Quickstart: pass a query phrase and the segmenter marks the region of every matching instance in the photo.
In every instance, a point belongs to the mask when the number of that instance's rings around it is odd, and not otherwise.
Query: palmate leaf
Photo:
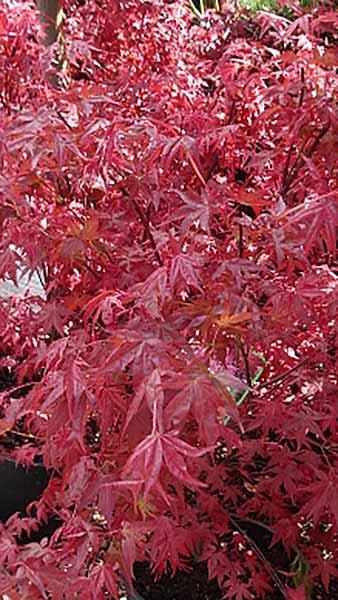
[[[122,477],[136,478],[141,477],[144,481],[144,487],[143,494],[146,499],[151,489],[155,487],[159,479],[161,470],[165,465],[174,478],[182,482],[188,487],[193,489],[207,487],[205,484],[190,475],[187,466],[186,458],[197,458],[212,450],[212,448],[195,448],[186,443],[173,434],[162,434],[155,431],[146,437],[134,450],[127,462],[123,470]]]
[[[320,560],[322,559],[319,552],[317,558],[315,568],[311,571],[311,575],[313,574],[319,575],[323,584],[325,590],[329,595],[330,582],[336,580],[338,576],[338,568],[335,562],[335,557],[334,553],[330,554],[324,561]]]
[[[146,376],[140,384],[128,409],[124,426],[121,434],[124,435],[129,426],[130,423],[140,411],[142,403],[145,403],[152,415],[153,421],[153,427],[162,431],[163,423],[163,419],[162,415],[163,407],[163,399],[164,397],[161,378],[161,371],[158,369],[154,369],[148,378]]]
[[[229,390],[229,387],[242,391],[246,388],[245,384],[226,370],[215,373],[199,369],[180,376],[170,384],[170,388],[178,390],[164,409],[164,422],[166,427],[181,430],[190,411],[195,418],[198,424],[200,438],[204,443],[209,444],[221,433],[220,420],[227,415],[239,423],[239,412],[235,401]]]
[[[185,289],[190,286],[201,292],[202,290],[198,276],[197,269],[201,268],[203,262],[200,257],[193,255],[188,255],[181,253],[172,258],[169,279],[170,286],[172,291]]]
[[[249,312],[245,311],[237,313],[233,314],[230,314],[226,312],[214,319],[215,324],[221,329],[237,334],[242,334],[246,332],[248,324],[251,320],[253,315]]]
[[[177,527],[171,519],[163,515],[158,520],[151,541],[150,554],[153,564],[161,565],[161,568],[165,569],[169,563],[174,575],[178,567],[184,566],[184,557],[189,557],[189,537],[187,532],[182,528]]]
[[[161,162],[165,174],[171,167],[175,160],[183,161],[187,158],[191,160],[191,165],[197,176],[201,177],[201,171],[200,162],[196,139],[191,136],[178,136],[173,138],[169,138],[164,145],[161,154]],[[201,183],[204,183],[203,178]]]
[[[67,322],[71,315],[70,311],[65,307],[63,303],[59,302],[56,300],[51,300],[43,306],[38,316],[40,324],[43,329],[48,331],[53,327],[60,336],[64,336],[64,328]]]
[[[252,596],[250,589],[247,583],[243,582],[237,575],[236,573],[232,573],[227,580],[225,584],[226,589],[228,597],[233,599],[240,600],[249,600]]]
[[[308,255],[313,247],[318,244],[318,240],[322,239],[325,243],[328,252],[334,257],[336,256],[337,246],[338,208],[338,195],[333,193],[311,201],[288,212],[284,215],[287,219],[288,223],[300,226],[300,232],[304,240],[304,250]],[[304,237],[302,235],[304,230]]]
[[[180,229],[180,233],[184,235],[193,224],[195,224],[208,233],[210,232],[209,223],[212,209],[210,203],[208,195],[208,190],[203,189],[200,195],[192,190],[185,192],[179,192],[179,195],[185,204],[179,209],[177,211],[174,219],[181,222]]]
[[[136,284],[130,292],[131,297],[135,298],[135,300],[140,309],[144,310],[153,318],[161,318],[161,309],[164,302],[168,296],[167,281],[167,271],[166,267],[160,267],[153,272],[144,282]]]
[[[286,595],[287,600],[307,600],[308,596],[306,589],[305,584],[301,584],[301,585],[295,588],[287,587],[286,591],[287,595],[287,597]]]
[[[9,277],[17,286],[18,266],[18,260],[20,260],[20,257],[18,253],[7,245],[2,244],[0,248],[0,278]]]
[[[105,588],[112,597],[117,597],[118,593],[118,581],[115,570],[111,564],[107,563],[103,563],[102,565],[97,565],[93,570],[91,574],[91,594],[97,598],[98,600],[102,598],[102,600],[105,598],[105,594],[101,591]]]
[[[330,473],[318,473],[318,477],[316,481],[309,485],[301,488],[302,492],[306,493],[307,496],[310,495],[310,499],[302,505],[301,513],[308,516],[310,518],[316,523],[320,520],[321,517],[329,512],[338,525],[338,478],[336,472],[332,470]]]
[[[114,290],[106,290],[102,291],[85,305],[83,316],[84,322],[87,326],[91,322],[93,327],[101,317],[104,325],[110,325],[113,321],[115,316],[123,313],[124,309],[121,296],[119,293]]]
[[[1,564],[5,563],[9,560],[15,560],[18,550],[17,544],[14,541],[10,536],[2,535],[0,542],[0,560]]]

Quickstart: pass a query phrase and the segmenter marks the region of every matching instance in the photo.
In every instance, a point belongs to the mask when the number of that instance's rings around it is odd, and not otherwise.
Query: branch
[[[252,383],[248,356],[249,354],[249,350],[245,351],[243,343],[241,339],[238,339],[238,343],[241,354],[243,359],[245,370],[247,383],[249,387],[250,389],[252,385]]]
[[[44,31],[45,35],[40,41],[46,47],[57,45],[57,55],[50,66],[54,66],[58,73],[49,75],[49,81],[56,89],[60,89],[63,87],[63,83],[60,74],[66,70],[67,66],[66,48],[63,36],[62,30],[64,13],[61,0],[36,0],[36,7],[40,14],[40,18]]]
[[[292,168],[290,173],[284,170],[284,177],[285,181],[283,182],[281,190],[281,194],[284,195],[288,192],[293,182],[299,171],[304,164],[304,156],[308,158],[315,152],[321,140],[330,128],[331,123],[329,122],[325,124],[315,137],[313,139],[308,148],[306,148],[308,142],[311,142],[311,136],[306,140],[303,143],[293,167]],[[286,167],[288,167],[290,160],[288,156]]]
[[[309,356],[301,361],[296,365],[284,373],[274,378],[267,382],[264,382],[263,385],[264,388],[271,385],[279,383],[283,381],[292,373],[299,369],[302,366],[309,360]]]
[[[156,243],[150,228],[149,223],[141,207],[138,203],[135,198],[130,196],[124,188],[121,188],[123,195],[130,199],[130,200],[144,227],[145,232],[147,236],[154,251],[155,256],[160,266],[164,264],[160,255],[157,249]]]
[[[285,599],[287,600],[287,593],[284,585],[282,581],[272,566],[263,553],[251,537],[241,527],[235,519],[235,518],[230,516],[229,522],[247,539],[248,543],[257,557],[263,565],[266,571],[267,571]]]
[[[305,91],[305,75],[304,68],[302,65],[301,70],[301,81],[302,85],[300,94],[299,103],[298,107],[301,108],[303,104],[304,97]]]

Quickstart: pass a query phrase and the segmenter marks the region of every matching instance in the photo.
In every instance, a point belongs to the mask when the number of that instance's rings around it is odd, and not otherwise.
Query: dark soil
[[[227,600],[227,596],[223,596],[217,584],[216,580],[208,581],[207,574],[207,566],[202,563],[195,565],[191,572],[178,571],[173,579],[167,575],[163,576],[156,582],[150,572],[149,566],[145,563],[136,563],[134,570],[136,581],[136,589],[141,598],[135,595],[135,600]],[[338,580],[333,580],[330,586],[328,593],[320,586],[316,587],[312,592],[309,600],[338,600]],[[264,600],[283,600],[283,596],[280,591],[276,590],[264,598]],[[253,596],[251,600],[260,600],[259,596]],[[132,596],[130,600],[134,600]]]
[[[208,572],[206,563],[195,564],[189,572],[183,571],[177,571],[173,579],[168,575],[164,575],[156,582],[150,571],[149,566],[145,563],[137,563],[134,568],[137,592],[140,594],[143,600],[221,600],[225,598],[215,579],[208,582]],[[282,595],[278,589],[264,599],[266,600],[284,600]]]
[[[134,570],[138,592],[143,596],[144,600],[222,600],[222,594],[215,580],[208,582],[206,565],[202,563],[198,565],[190,572],[178,571],[173,579],[168,575],[164,575],[156,582],[150,572],[148,565],[145,563],[136,563]]]
[[[35,466],[28,469],[21,465],[16,465],[14,461],[6,459],[0,461],[0,478],[1,482],[0,497],[0,521],[5,522],[10,516],[16,512],[23,513],[27,505],[38,499],[47,485],[48,481],[48,475],[46,469],[41,466]]]

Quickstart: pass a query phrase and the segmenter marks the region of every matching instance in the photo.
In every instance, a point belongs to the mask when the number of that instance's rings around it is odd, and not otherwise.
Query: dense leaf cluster
[[[328,591],[330,576],[337,576],[338,479],[337,474],[337,297],[336,229],[338,222],[337,164],[337,15],[328,4],[307,12],[293,6],[293,19],[261,12],[253,18],[237,18],[232,10],[206,13],[199,22],[181,2],[129,0],[66,0],[64,34],[68,70],[57,87],[50,80],[52,49],[39,44],[40,22],[31,3],[7,1],[0,6],[0,225],[0,277],[16,281],[18,272],[39,276],[46,295],[2,300],[0,310],[2,366],[18,372],[19,390],[1,393],[0,429],[3,440],[15,431],[25,443],[10,450],[17,461],[29,463],[39,457],[54,474],[31,516],[21,519],[14,515],[3,528],[0,544],[0,591],[13,598],[103,599],[106,592],[116,597],[120,575],[131,585],[135,560],[149,561],[155,573],[189,566],[190,559],[207,561],[210,578],[216,577],[227,599],[263,598],[277,586],[284,597],[301,599],[319,578]],[[289,578],[272,566],[240,524],[259,522],[290,554]],[[17,534],[54,513],[64,522],[48,542],[18,545]]]

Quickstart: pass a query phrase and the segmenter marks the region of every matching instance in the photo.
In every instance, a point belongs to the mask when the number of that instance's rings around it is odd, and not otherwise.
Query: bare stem
[[[270,563],[254,541],[241,527],[236,520],[230,517],[230,521],[233,526],[247,539],[248,543],[257,557],[263,565],[275,583],[278,588],[285,599],[287,599],[287,595],[285,587],[282,581]]]
[[[305,76],[304,67],[301,67],[301,71],[300,73],[301,77],[301,81],[302,85],[299,99],[299,103],[298,107],[301,108],[303,104],[304,97],[305,91]]]
[[[283,381],[287,378],[294,372],[304,365],[309,360],[309,356],[300,362],[296,365],[284,373],[274,378],[267,382],[264,382],[263,385],[264,388],[272,385],[281,383]]]
[[[141,206],[140,206],[135,198],[129,196],[126,190],[122,187],[122,193],[129,198],[131,202],[143,225],[146,234],[149,240],[154,252],[156,259],[160,266],[163,266],[163,262],[159,253],[152,233],[150,227],[148,219],[147,219]]]
[[[290,172],[285,171],[286,175],[285,180],[282,186],[281,193],[282,195],[286,194],[289,190],[293,182],[299,171],[304,164],[304,156],[308,158],[311,157],[316,150],[321,140],[330,128],[330,122],[327,122],[321,129],[315,137],[311,140],[311,136],[303,142],[301,149],[299,151],[298,156],[293,167]]]
[[[241,339],[238,339],[239,347],[243,359],[245,370],[247,383],[250,389],[252,384],[250,369],[249,360],[248,358],[249,354],[249,350],[245,350],[244,345]]]
[[[243,230],[243,226],[240,222],[239,227],[239,241],[238,245],[239,249],[239,254],[240,258],[243,258],[244,250],[244,237]]]

